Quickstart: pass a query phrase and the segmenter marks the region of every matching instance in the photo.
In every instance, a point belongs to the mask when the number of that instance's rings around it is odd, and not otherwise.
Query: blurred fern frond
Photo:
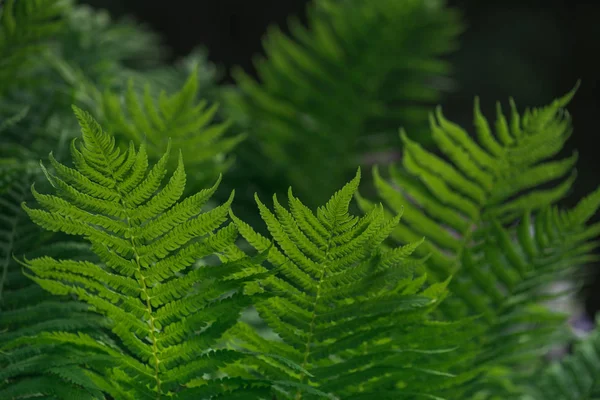
[[[308,10],[308,28],[295,19],[289,21],[290,36],[272,27],[264,40],[265,57],[257,60],[258,82],[240,70],[234,71],[238,87],[225,95],[228,115],[250,134],[249,143],[241,149],[242,173],[249,171],[243,163],[252,164],[256,176],[249,176],[249,180],[264,180],[283,195],[287,187],[280,182],[288,183],[313,206],[323,203],[330,193],[348,179],[355,166],[362,164],[365,154],[397,142],[395,131],[400,125],[409,129],[417,140],[425,140],[426,130],[421,130],[430,106],[436,103],[444,89],[449,66],[440,56],[454,49],[461,27],[457,13],[446,7],[443,1],[398,0],[324,0],[312,2]]]
[[[230,123],[214,121],[219,106],[217,102],[211,104],[206,100],[199,100],[199,87],[198,70],[200,66],[196,65],[181,89],[169,95],[165,90],[158,91],[146,82],[141,91],[131,79],[123,96],[107,89],[102,92],[89,85],[82,89],[95,107],[98,118],[109,131],[138,143],[146,143],[148,155],[152,160],[158,160],[166,149],[168,143],[180,150],[190,166],[193,166],[195,175],[190,175],[190,184],[196,187],[201,186],[214,179],[220,174],[228,170],[234,160],[230,155],[238,144],[246,137],[242,134],[226,136]]]
[[[35,84],[25,79],[27,70],[36,60],[43,48],[49,45],[54,36],[65,26],[64,13],[67,3],[63,0],[31,0],[27,1],[7,0],[0,5],[0,96],[9,87],[22,84],[30,85]]]
[[[520,116],[512,102],[510,119],[503,114],[498,104],[496,123],[492,126],[479,110],[478,100],[475,106],[474,121],[478,140],[473,139],[465,130],[446,119],[439,108],[431,118],[432,135],[442,156],[425,149],[403,134],[404,148],[401,167],[390,166],[390,180],[383,179],[374,167],[374,180],[377,191],[392,213],[405,209],[405,223],[392,232],[393,243],[407,244],[425,235],[429,239],[415,251],[419,255],[429,255],[426,265],[433,283],[453,277],[449,287],[453,294],[439,309],[450,319],[480,314],[479,321],[485,332],[479,339],[482,346],[474,367],[486,370],[481,388],[498,387],[511,391],[512,382],[518,377],[530,376],[551,346],[565,341],[568,336],[565,315],[550,310],[543,305],[544,301],[562,295],[547,292],[549,285],[561,279],[572,278],[580,282],[576,274],[583,264],[593,260],[594,241],[600,233],[600,225],[585,225],[600,207],[600,189],[584,199],[573,210],[561,211],[554,206],[568,192],[574,181],[575,154],[561,160],[552,159],[563,147],[571,132],[569,115],[563,108],[573,96],[574,91],[545,107],[530,109]],[[360,206],[368,212],[377,206],[359,195]]]
[[[569,400],[596,400],[600,398],[600,326],[598,319],[595,330],[582,340],[576,344],[574,352],[561,361],[552,363],[545,368],[533,382],[528,382],[524,389],[527,394],[522,400],[542,400],[546,399]]]

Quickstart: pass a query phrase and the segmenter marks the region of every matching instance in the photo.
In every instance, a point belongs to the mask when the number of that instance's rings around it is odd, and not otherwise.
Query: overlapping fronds
[[[55,4],[61,8],[56,20],[61,22],[59,30],[54,30],[36,41],[37,45],[26,53],[32,56],[14,61],[17,67],[5,70],[0,85],[10,84],[0,98],[0,118],[8,118],[20,112],[23,108],[28,107],[29,111],[24,123],[11,127],[8,132],[11,142],[25,145],[33,154],[36,161],[47,153],[48,148],[56,149],[55,155],[60,161],[65,142],[78,135],[78,127],[71,114],[71,103],[88,109],[96,105],[81,101],[81,89],[90,86],[106,90],[124,92],[130,79],[170,91],[178,88],[189,75],[189,69],[179,66],[164,66],[164,48],[156,35],[143,27],[128,20],[112,20],[105,11],[93,10],[87,5],[75,5],[70,1],[19,1],[14,2],[13,10],[26,4],[34,11],[34,5]],[[43,28],[44,24],[37,20],[30,22],[22,22],[23,28],[32,24],[31,29]],[[200,63],[205,61],[196,57],[195,62]],[[201,84],[208,77],[202,77]],[[7,145],[4,140],[3,149]]]
[[[428,107],[438,101],[449,67],[439,56],[454,49],[456,37],[461,29],[456,12],[446,8],[443,1],[354,0],[350,1],[327,0],[312,2],[308,10],[308,27],[304,27],[296,18],[289,22],[290,37],[274,27],[268,33],[264,42],[266,57],[256,63],[259,82],[240,71],[234,71],[239,88],[228,95],[227,110],[231,117],[251,133],[250,142],[243,149],[244,162],[251,163],[257,174],[249,179],[263,179],[284,192],[288,182],[312,206],[324,203],[332,192],[346,182],[355,167],[361,164],[367,151],[375,151],[398,140],[394,130],[404,125],[421,140],[426,133],[421,128],[426,121]]]
[[[529,382],[523,389],[527,394],[521,400],[543,400],[547,399],[568,400],[594,400],[600,398],[600,327],[597,325],[594,331],[575,346],[574,352],[559,362],[553,363],[545,368],[534,382]]]
[[[226,221],[233,193],[228,202],[204,214],[200,209],[217,189],[218,183],[180,202],[186,181],[181,153],[176,169],[166,185],[161,184],[167,170],[169,151],[149,170],[145,144],[136,149],[132,142],[125,152],[115,145],[115,138],[104,132],[89,113],[74,108],[84,136],[81,143],[72,142],[71,151],[75,168],[63,165],[49,155],[54,174],[46,170],[47,177],[57,194],[41,194],[32,186],[33,195],[42,208],[23,207],[33,221],[48,230],[84,237],[100,261],[61,259],[44,256],[25,261],[29,277],[52,294],[72,294],[92,307],[94,311],[109,318],[116,341],[110,346],[98,342],[84,334],[53,333],[43,335],[35,340],[102,350],[118,365],[108,372],[92,364],[87,375],[106,393],[118,399],[166,398],[193,399],[214,398],[218,395],[235,398],[231,393],[249,386],[256,399],[260,391],[269,391],[269,385],[262,381],[251,382],[230,377],[220,381],[219,369],[240,357],[235,351],[215,349],[222,333],[235,323],[241,310],[249,305],[250,297],[243,293],[244,283],[253,280],[260,269],[251,261],[230,250],[238,234],[233,224],[218,229]],[[219,265],[196,262],[212,255],[228,261]]]
[[[102,332],[103,322],[101,317],[87,312],[87,305],[62,297],[52,296],[24,276],[19,265],[13,258],[27,253],[32,255],[42,253],[57,254],[74,258],[86,253],[85,247],[75,243],[52,241],[51,235],[45,234],[29,220],[20,206],[21,202],[30,197],[28,177],[12,177],[10,184],[0,196],[0,399],[19,399],[45,395],[49,398],[101,398],[101,394],[90,379],[80,374],[82,360],[96,355],[60,346],[30,343],[25,347],[13,346],[12,342],[19,338],[53,330],[87,332],[96,336]]]
[[[20,79],[31,63],[38,57],[42,47],[60,30],[64,23],[63,9],[66,1],[60,0],[29,0],[25,1],[7,0],[0,5],[0,95],[8,86],[23,82]]]
[[[284,342],[267,341],[242,324],[235,328],[235,337],[243,339],[236,344],[254,351],[271,350],[301,365],[308,372],[298,373],[272,361],[259,363],[258,370],[268,375],[289,376],[343,399],[381,398],[386,399],[410,398],[439,390],[451,380],[448,360],[458,360],[449,354],[461,338],[454,324],[430,320],[428,315],[447,296],[446,281],[424,288],[426,277],[415,273],[421,262],[410,257],[421,241],[390,250],[383,250],[380,245],[397,225],[400,217],[386,218],[380,205],[361,219],[348,213],[348,207],[359,185],[360,171],[357,176],[314,213],[289,191],[289,210],[283,207],[274,195],[274,213],[256,198],[261,214],[276,245],[269,251],[268,260],[277,275],[266,278],[262,285],[276,296],[255,305],[259,314]],[[271,246],[271,240],[256,233],[248,224],[233,216],[241,235],[258,251],[264,251]],[[281,392],[282,398],[308,398],[299,393]],[[465,358],[469,352],[462,348]]]
[[[453,296],[442,304],[441,310],[450,318],[478,315],[487,332],[482,338],[483,349],[478,357],[479,365],[495,365],[494,375],[513,374],[512,367],[525,360],[524,367],[533,367],[532,360],[547,350],[564,324],[564,316],[550,312],[540,304],[549,294],[543,293],[548,284],[574,273],[581,264],[590,260],[593,243],[589,242],[600,234],[599,226],[584,226],[600,205],[600,191],[595,192],[569,212],[561,212],[551,206],[566,194],[573,182],[576,155],[557,161],[550,159],[561,150],[570,133],[570,121],[564,107],[572,96],[573,92],[545,107],[528,110],[520,117],[511,101],[512,112],[509,120],[503,115],[499,105],[494,134],[475,103],[475,124],[478,140],[474,140],[461,128],[445,119],[439,108],[431,119],[432,134],[443,157],[426,150],[404,136],[405,146],[401,168],[390,167],[391,182],[385,181],[374,168],[375,185],[380,195],[394,213],[403,207],[406,211],[404,222],[390,234],[397,243],[409,243],[422,236],[429,239],[416,250],[417,254],[431,254],[425,264],[433,281],[442,281],[453,275],[450,287]],[[359,202],[366,212],[376,207],[367,200],[359,197]]]
[[[122,134],[138,143],[146,140],[148,156],[152,159],[158,159],[167,147],[167,143],[171,141],[173,146],[180,149],[189,165],[193,166],[196,174],[191,181],[204,183],[229,168],[233,159],[228,155],[245,136],[241,134],[228,137],[224,137],[230,124],[226,122],[217,123],[213,121],[218,108],[216,103],[209,106],[205,100],[198,100],[198,83],[197,69],[193,70],[182,89],[169,96],[163,90],[158,97],[158,102],[154,99],[153,91],[149,85],[144,88],[143,95],[139,96],[131,81],[124,96],[107,91],[96,94],[100,119],[108,130],[117,134]]]

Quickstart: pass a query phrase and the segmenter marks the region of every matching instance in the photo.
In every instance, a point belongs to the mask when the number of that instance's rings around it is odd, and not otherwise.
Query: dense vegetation
[[[600,399],[600,327],[584,338],[575,338],[565,315],[547,304],[571,293],[551,291],[553,284],[567,280],[577,288],[584,282],[583,266],[593,260],[600,224],[590,223],[600,205],[600,188],[567,210],[557,206],[574,184],[577,155],[561,156],[572,129],[567,107],[578,88],[544,106],[520,110],[512,99],[492,117],[483,115],[475,99],[472,132],[450,121],[435,104],[442,94],[438,81],[448,78],[449,65],[440,57],[454,49],[462,29],[459,15],[437,0],[320,0],[309,6],[307,27],[292,19],[289,36],[273,29],[265,39],[265,57],[257,63],[258,81],[237,70],[235,87],[219,86],[215,69],[200,51],[170,66],[156,35],[129,21],[113,22],[105,13],[63,0],[6,0],[0,8],[0,399],[318,399]],[[401,153],[400,162],[370,168],[374,154],[392,150]],[[571,354],[547,364],[550,350],[574,344]]]

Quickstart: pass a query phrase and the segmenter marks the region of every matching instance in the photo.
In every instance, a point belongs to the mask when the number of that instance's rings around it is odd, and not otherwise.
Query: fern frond
[[[145,26],[134,22],[128,19],[113,20],[106,10],[96,9],[84,4],[79,4],[71,9],[66,18],[66,27],[57,39],[61,45],[61,58],[84,72],[91,81],[106,87],[112,87],[119,80],[123,80],[123,75],[132,71],[147,71],[158,66],[165,59],[166,49],[158,34],[150,30]]]
[[[47,345],[31,341],[15,347],[15,342],[25,337],[34,337],[40,333],[53,330],[90,332],[101,336],[105,320],[89,313],[86,305],[67,298],[59,298],[50,295],[23,275],[21,267],[13,258],[27,253],[33,255],[37,252],[66,256],[79,257],[86,253],[86,247],[74,242],[62,242],[45,234],[29,221],[20,206],[21,202],[28,198],[29,177],[12,178],[7,188],[0,196],[0,274],[0,398],[15,399],[28,398],[42,395],[62,397],[70,395],[79,398],[104,398],[92,382],[81,374],[81,365],[95,361],[104,362],[101,355],[51,344]]]
[[[374,168],[375,187],[393,214],[402,208],[406,211],[404,221],[391,235],[396,243],[408,243],[425,235],[429,240],[415,250],[417,255],[431,255],[425,262],[432,282],[441,282],[454,275],[449,287],[453,295],[439,308],[451,319],[472,315],[481,315],[480,321],[486,333],[482,336],[482,348],[477,365],[494,365],[496,376],[501,368],[510,376],[515,365],[524,365],[528,371],[556,339],[564,327],[564,317],[546,309],[541,303],[551,296],[543,293],[549,284],[576,271],[583,264],[591,260],[590,252],[595,245],[590,241],[599,235],[598,226],[584,226],[600,205],[600,192],[596,192],[571,211],[559,211],[551,206],[567,193],[573,183],[576,155],[557,161],[551,160],[563,147],[571,132],[569,115],[563,109],[573,95],[574,90],[546,107],[528,110],[520,117],[512,100],[510,118],[505,117],[499,106],[494,130],[481,113],[476,100],[474,119],[478,140],[473,139],[461,128],[445,119],[439,108],[431,119],[431,128],[442,157],[423,148],[403,135],[405,145],[401,168],[390,167],[391,180],[386,182]],[[378,207],[359,196],[359,203],[366,212]]]
[[[295,19],[289,21],[290,36],[272,26],[264,42],[266,56],[255,62],[259,77],[258,82],[239,70],[234,72],[239,89],[227,95],[228,114],[252,135],[239,160],[250,164],[259,172],[249,180],[269,179],[270,187],[277,187],[279,182],[288,182],[313,206],[325,202],[330,193],[343,184],[356,166],[363,163],[366,153],[381,150],[397,140],[392,131],[403,125],[422,138],[428,132],[414,132],[426,122],[428,105],[439,101],[442,83],[449,71],[448,64],[437,57],[454,49],[457,35],[461,29],[456,12],[446,8],[443,1],[412,0],[399,2],[394,0],[325,1],[312,2],[308,9],[308,28]]]
[[[397,225],[400,217],[386,218],[380,206],[361,218],[349,214],[348,208],[360,180],[360,172],[314,214],[289,191],[289,210],[282,206],[275,195],[273,212],[256,197],[260,212],[276,245],[269,251],[268,260],[277,274],[262,281],[263,288],[276,296],[255,304],[259,314],[284,342],[271,342],[257,335],[248,327],[238,326],[235,331],[236,344],[256,353],[275,348],[278,353],[300,365],[307,373],[295,371],[268,357],[259,357],[256,361],[256,371],[278,377],[290,377],[343,399],[365,398],[386,391],[392,396],[408,398],[440,389],[452,378],[443,353],[463,338],[454,324],[444,324],[430,320],[429,315],[447,295],[446,282],[424,288],[425,279],[413,278],[418,262],[409,257],[418,244],[413,244],[393,250],[383,250],[380,245]],[[271,245],[271,240],[257,233],[239,218],[232,216],[242,236],[258,251],[266,251]],[[299,391],[295,398],[303,398]],[[296,391],[287,393],[292,398]]]
[[[7,0],[0,7],[0,95],[11,85],[15,85],[20,82],[23,74],[35,58],[39,56],[39,52],[64,25],[64,16],[65,2],[61,0],[35,0],[27,1]]]
[[[242,293],[244,284],[260,276],[254,262],[230,250],[236,238],[234,225],[218,229],[226,221],[233,193],[228,202],[205,213],[201,212],[202,206],[216,190],[218,185],[180,201],[186,182],[181,153],[174,173],[165,185],[160,184],[166,174],[168,152],[150,169],[145,144],[138,149],[132,145],[123,151],[87,112],[74,108],[82,131],[82,142],[71,146],[75,168],[64,165],[49,156],[55,173],[45,172],[57,194],[41,194],[33,187],[33,195],[43,208],[23,207],[33,221],[48,230],[85,237],[101,261],[59,259],[43,256],[26,261],[27,276],[53,294],[72,294],[92,307],[94,311],[109,318],[111,330],[117,338],[118,351],[111,354],[118,366],[107,377],[132,398],[186,398],[190,382],[201,378],[208,387],[217,390],[220,384],[213,379],[222,367],[241,357],[237,352],[218,349],[218,342],[223,332],[236,323],[239,313],[250,304],[250,297]],[[94,344],[78,335],[47,336],[49,341],[63,340],[77,346]],[[197,265],[197,261],[213,254],[228,262],[219,265]]]
[[[137,143],[146,142],[149,157],[153,160],[158,159],[164,152],[169,141],[177,148],[181,149],[184,158],[193,166],[197,176],[193,176],[193,183],[205,183],[228,169],[234,160],[227,155],[244,139],[244,135],[225,137],[230,122],[217,123],[213,121],[218,109],[218,104],[208,105],[206,100],[197,101],[199,84],[196,67],[189,76],[182,88],[169,96],[162,90],[156,101],[155,90],[146,84],[141,95],[131,80],[124,96],[108,91],[101,92],[91,88],[100,121],[112,132],[123,135]]]
[[[594,331],[588,336],[576,345],[574,352],[559,362],[555,362],[545,368],[533,383],[529,382],[523,389],[527,394],[522,400],[540,400],[550,398],[564,400],[590,400],[597,399],[600,394],[600,331],[597,325]]]

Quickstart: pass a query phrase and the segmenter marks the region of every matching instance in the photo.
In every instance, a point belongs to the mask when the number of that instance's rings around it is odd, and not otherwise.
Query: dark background
[[[491,116],[497,99],[506,104],[509,96],[513,97],[519,107],[544,105],[571,89],[579,78],[583,83],[568,110],[573,116],[574,133],[565,152],[570,152],[575,148],[579,150],[578,180],[572,194],[563,204],[570,205],[600,184],[600,156],[598,150],[600,98],[600,1],[541,1],[460,0],[448,2],[450,6],[457,8],[462,12],[467,29],[461,37],[461,49],[450,57],[454,67],[455,88],[443,101],[446,116],[464,126],[471,124],[473,98],[478,94],[481,98],[483,111]],[[88,4],[109,10],[114,17],[129,15],[161,34],[166,44],[172,51],[171,60],[186,54],[195,47],[203,45],[209,52],[209,59],[224,68],[224,82],[232,82],[228,72],[232,66],[239,66],[252,73],[252,57],[262,52],[261,39],[270,23],[284,27],[288,15],[295,15],[303,19],[307,0],[202,0],[198,1],[168,0],[86,0]],[[587,310],[591,315],[600,310],[600,274],[594,271],[594,276],[585,292]],[[600,270],[600,264],[596,264],[592,270]]]

